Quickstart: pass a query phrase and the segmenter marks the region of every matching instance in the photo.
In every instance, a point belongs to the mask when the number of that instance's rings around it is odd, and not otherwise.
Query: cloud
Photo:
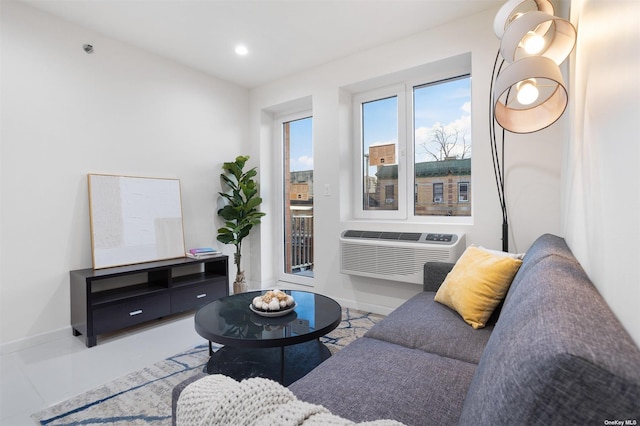
[[[292,172],[293,171],[313,170],[313,158],[314,157],[310,156],[303,155],[294,160],[290,167],[291,167]]]
[[[459,108],[466,113],[456,119],[448,123],[435,122],[431,127],[422,126],[415,130],[415,153],[416,161],[432,161],[433,157],[426,153],[425,146],[429,151],[437,154],[439,151],[438,144],[433,142],[434,132],[442,127],[447,134],[452,134],[458,131],[458,143],[451,153],[461,157],[464,147],[463,142],[463,138],[467,145],[471,145],[471,116],[469,115],[470,107],[470,102],[466,102]]]
[[[416,146],[424,144],[430,141],[432,136],[433,130],[437,125],[438,127],[440,123],[436,123],[433,128],[428,128],[423,126],[416,129],[415,132],[415,142]]]

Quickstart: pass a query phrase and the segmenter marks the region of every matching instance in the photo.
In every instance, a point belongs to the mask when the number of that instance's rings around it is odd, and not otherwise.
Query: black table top
[[[341,321],[341,306],[331,298],[310,292],[288,290],[284,291],[293,297],[296,303],[296,307],[292,313],[279,317],[265,317],[252,312],[249,307],[254,298],[266,292],[265,290],[237,294],[221,298],[202,307],[195,315],[195,329],[199,335],[210,341],[230,346],[248,348],[265,348],[292,345],[316,339],[328,333],[337,327]]]

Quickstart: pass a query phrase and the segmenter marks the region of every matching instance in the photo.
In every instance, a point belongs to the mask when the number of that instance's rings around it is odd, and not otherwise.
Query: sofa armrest
[[[172,391],[172,419],[171,426],[177,426],[177,410],[178,402],[180,395],[185,388],[190,384],[204,377],[209,375],[203,372],[199,372],[191,377],[181,382],[174,387]]]
[[[428,291],[437,292],[440,286],[446,277],[448,273],[452,270],[454,263],[437,262],[426,262],[424,268],[423,291]]]

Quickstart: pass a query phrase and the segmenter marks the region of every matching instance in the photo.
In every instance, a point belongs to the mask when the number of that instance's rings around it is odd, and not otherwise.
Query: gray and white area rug
[[[102,386],[36,413],[31,416],[33,420],[42,425],[171,425],[171,402],[172,390],[177,384],[202,370],[209,358],[207,344],[203,344],[154,364],[141,370],[133,372]],[[349,343],[362,336],[368,329],[381,320],[383,316],[351,309],[343,308],[341,324],[321,340],[334,354]]]

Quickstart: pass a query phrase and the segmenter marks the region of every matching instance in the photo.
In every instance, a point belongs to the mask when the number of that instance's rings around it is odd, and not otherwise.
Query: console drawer
[[[212,280],[206,284],[191,285],[173,289],[171,297],[171,308],[173,313],[175,313],[197,309],[215,300],[227,295],[226,288],[219,285],[214,285],[218,280]]]
[[[169,315],[171,312],[170,296],[167,292],[159,294],[147,295],[118,303],[119,304],[98,308],[93,311],[93,322],[94,328],[93,333],[95,335],[115,330],[158,318]]]

